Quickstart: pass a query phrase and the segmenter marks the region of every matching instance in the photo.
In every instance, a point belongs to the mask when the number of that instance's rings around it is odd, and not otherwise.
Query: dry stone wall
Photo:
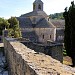
[[[62,44],[52,43],[48,42],[48,44],[40,44],[42,43],[38,44],[40,43],[35,43],[27,41],[21,41],[21,43],[22,43],[29,48],[35,51],[36,52],[40,52],[50,56],[57,60],[60,60],[58,61],[63,62],[63,45]]]
[[[10,72],[10,74],[8,75],[75,75],[75,69],[72,68],[68,66],[64,65],[58,61],[47,55],[40,53],[39,54],[33,50],[32,50],[28,48],[24,45],[23,44],[18,42],[19,41],[12,41],[14,40],[9,41],[9,38],[8,40],[4,40],[4,43],[5,53],[9,66],[10,70],[9,68]]]

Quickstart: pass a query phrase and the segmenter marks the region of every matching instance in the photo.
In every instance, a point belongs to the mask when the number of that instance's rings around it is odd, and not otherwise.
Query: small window
[[[51,36],[50,34],[50,38],[51,40]]]
[[[41,9],[41,5],[39,3],[38,9]]]
[[[44,36],[43,34],[43,38],[44,40]]]

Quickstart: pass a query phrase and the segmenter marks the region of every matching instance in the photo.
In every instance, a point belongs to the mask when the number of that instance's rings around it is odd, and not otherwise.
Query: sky
[[[23,14],[33,11],[33,2],[36,0],[1,0],[0,3],[0,17],[6,18],[7,19],[11,17],[11,16],[15,16],[18,17],[22,14]],[[71,5],[71,1],[75,1],[75,0],[42,0],[44,4],[44,11],[49,15],[50,14],[64,12],[65,7],[69,7]]]

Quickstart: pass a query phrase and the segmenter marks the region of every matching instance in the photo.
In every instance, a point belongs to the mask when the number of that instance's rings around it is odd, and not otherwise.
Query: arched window
[[[41,9],[41,5],[39,3],[38,8],[39,9]]]

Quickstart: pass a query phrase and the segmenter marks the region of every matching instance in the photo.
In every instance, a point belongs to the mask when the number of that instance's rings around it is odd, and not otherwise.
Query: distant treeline
[[[64,19],[63,14],[63,12],[59,13],[57,13],[51,14],[49,15],[51,19]]]

